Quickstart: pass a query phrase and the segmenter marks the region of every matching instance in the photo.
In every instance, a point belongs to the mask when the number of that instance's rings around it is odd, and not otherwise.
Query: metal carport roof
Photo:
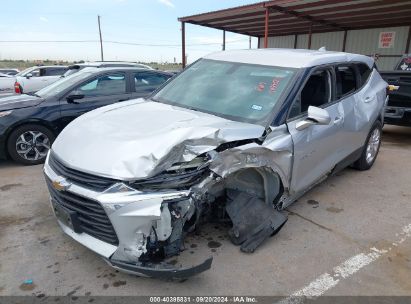
[[[309,42],[313,33],[318,33],[336,31],[345,31],[345,35],[348,30],[395,26],[411,26],[411,1],[397,0],[350,0],[346,1],[336,0],[273,0],[253,4],[184,17],[177,19],[182,23],[183,63],[185,65],[185,23],[189,23],[260,38],[264,36],[264,47],[267,47],[268,36],[275,36],[309,34]],[[411,35],[408,35],[408,46]]]

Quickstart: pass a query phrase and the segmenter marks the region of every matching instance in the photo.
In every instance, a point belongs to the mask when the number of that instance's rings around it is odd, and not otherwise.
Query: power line
[[[38,43],[36,42],[43,43],[55,43],[53,42],[60,43],[58,42],[67,43],[73,43],[92,42],[99,42],[99,40],[1,40],[0,43],[15,43],[13,42],[20,43]]]
[[[0,40],[0,43],[100,43],[100,40]],[[117,44],[126,45],[143,46],[150,47],[180,47],[182,44],[154,44],[129,42],[121,41],[109,40],[105,40],[105,43]],[[196,46],[217,45],[221,45],[221,43],[194,43],[192,44],[187,44],[187,46]],[[248,39],[240,39],[242,40],[230,41],[225,42],[227,43],[235,43],[244,41],[248,41]]]

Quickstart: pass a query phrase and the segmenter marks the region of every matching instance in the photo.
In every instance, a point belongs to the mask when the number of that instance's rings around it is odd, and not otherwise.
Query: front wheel
[[[24,165],[33,165],[40,164],[44,162],[51,145],[55,138],[54,134],[47,128],[39,125],[24,125],[14,130],[10,135],[7,144],[8,153],[13,160]]]
[[[370,169],[374,163],[377,157],[381,143],[382,126],[380,121],[376,121],[373,126],[367,138],[367,140],[360,158],[352,166],[357,169],[362,171]]]

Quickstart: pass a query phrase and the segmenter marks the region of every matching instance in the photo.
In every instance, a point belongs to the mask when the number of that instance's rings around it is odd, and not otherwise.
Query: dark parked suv
[[[125,67],[117,67],[115,68],[86,68],[68,77],[62,79],[31,95],[21,95],[7,97],[0,99],[0,158],[10,157],[16,161],[27,165],[38,164],[43,162],[52,143],[58,134],[67,124],[82,114],[94,109],[114,103],[147,96],[170,78],[172,74],[153,70]]]

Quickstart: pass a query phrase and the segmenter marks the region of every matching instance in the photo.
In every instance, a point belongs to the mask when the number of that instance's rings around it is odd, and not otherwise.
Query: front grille
[[[49,157],[48,164],[56,174],[62,176],[71,182],[82,186],[91,190],[100,192],[106,189],[114,184],[119,182],[118,180],[96,176],[94,175],[78,171],[74,169],[69,168],[61,163],[52,152]]]
[[[69,210],[77,213],[82,231],[96,238],[113,245],[118,245],[119,243],[116,233],[104,209],[98,202],[75,194],[67,191],[58,191],[52,186],[52,182],[47,178],[46,179],[52,200]]]

